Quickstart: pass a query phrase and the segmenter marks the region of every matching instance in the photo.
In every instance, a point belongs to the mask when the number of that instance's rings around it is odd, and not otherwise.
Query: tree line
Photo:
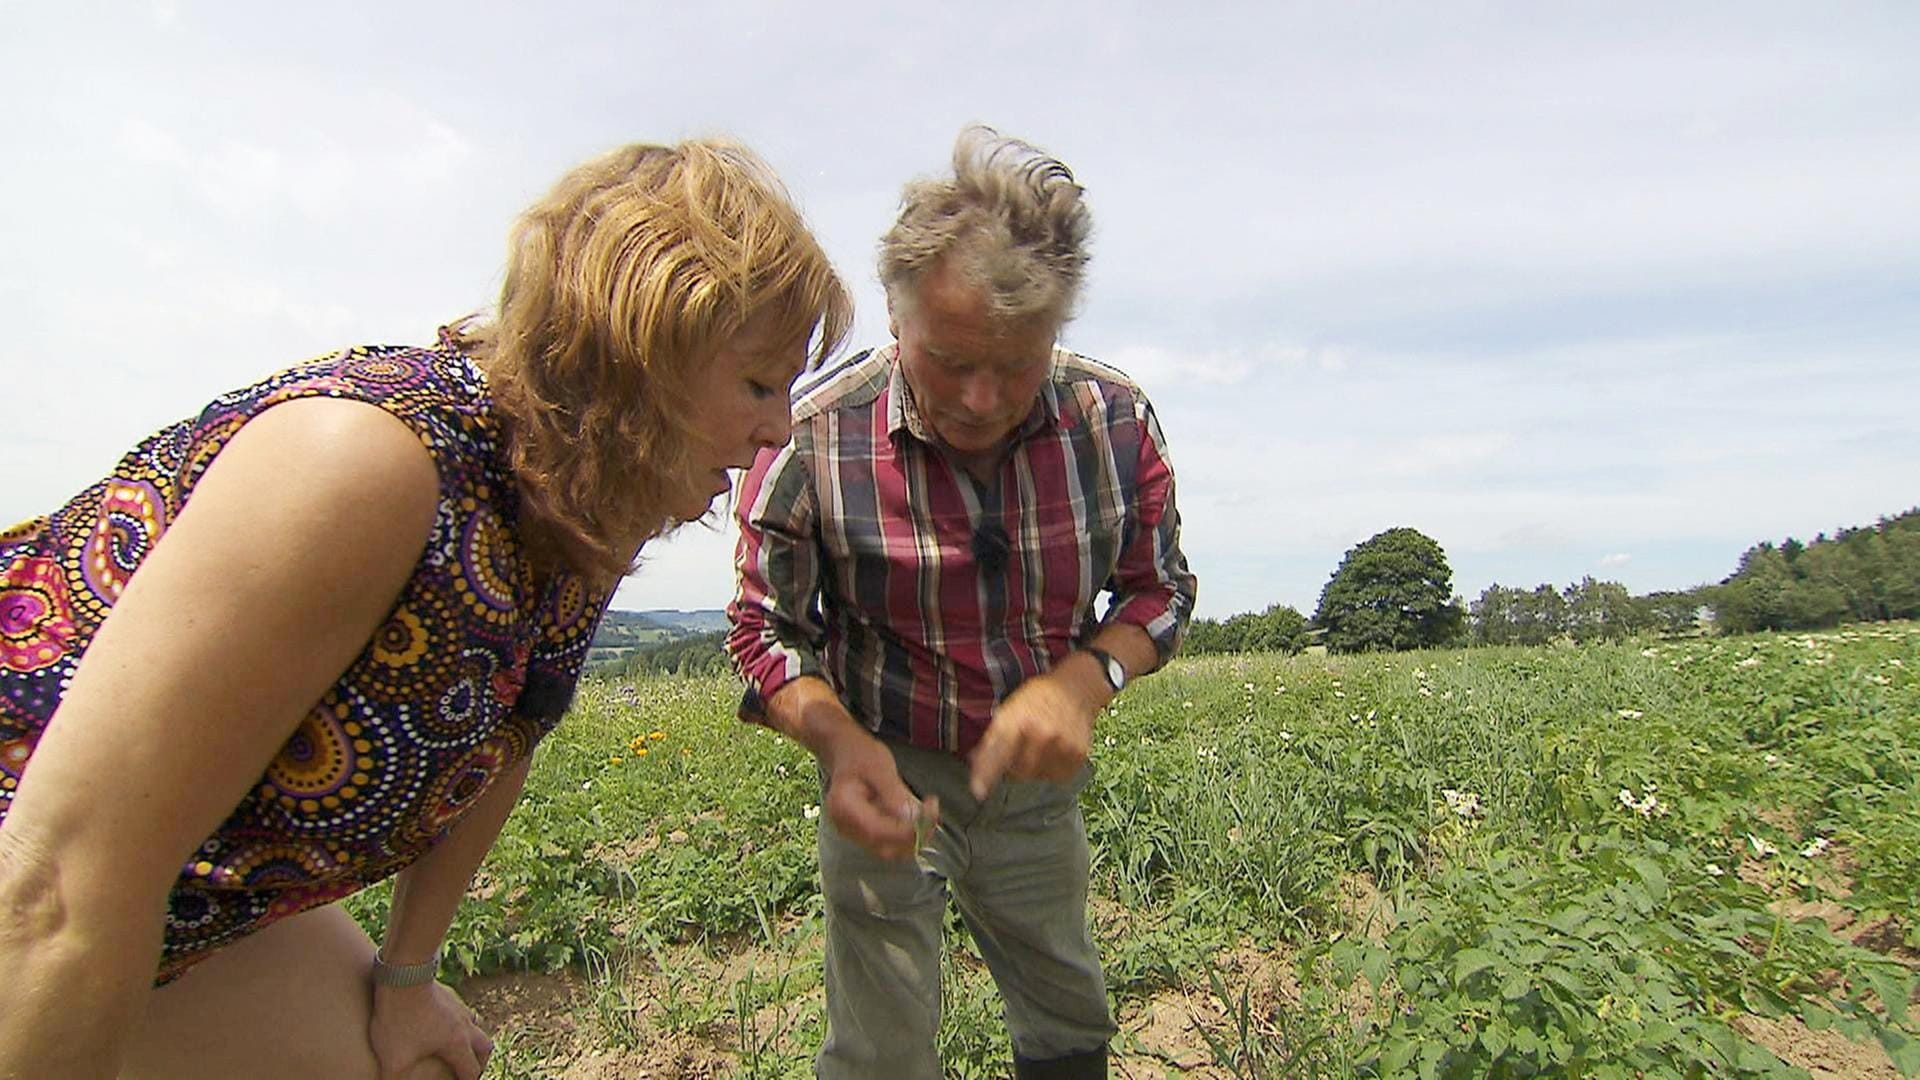
[[[1765,541],[1743,553],[1736,572],[1713,591],[1711,601],[1719,627],[1734,632],[1813,629],[1849,622],[1920,618],[1920,507],[1865,527],[1838,530],[1831,538],[1823,534],[1806,544],[1790,537],[1778,546]]]
[[[1623,584],[1587,577],[1563,587],[1490,585],[1470,604],[1452,593],[1450,568],[1441,545],[1413,528],[1389,528],[1348,550],[1323,589],[1312,618],[1281,603],[1221,620],[1193,619],[1182,651],[1191,655],[1250,652],[1296,653],[1317,642],[1334,652],[1392,651],[1459,645],[1539,645],[1561,640],[1582,643],[1649,634],[1664,636],[1826,628],[1846,622],[1920,618],[1920,507],[1866,526],[1816,536],[1812,541],[1761,542],[1743,553],[1733,574],[1717,583],[1634,596]],[[619,661],[624,674],[710,674],[729,670],[722,631],[642,645]]]
[[[655,642],[637,647],[621,659],[618,670],[625,676],[660,674],[685,675],[709,675],[731,671],[731,662],[723,647],[728,631],[721,630]]]
[[[1743,554],[1734,573],[1719,583],[1635,596],[1621,583],[1585,577],[1560,589],[1546,583],[1530,588],[1491,585],[1470,605],[1451,592],[1451,573],[1441,546],[1413,528],[1391,528],[1350,549],[1325,586],[1312,619],[1283,604],[1221,620],[1194,619],[1183,651],[1194,654],[1264,651],[1296,652],[1317,641],[1333,652],[1389,651],[1457,645],[1536,645],[1562,640],[1584,643],[1647,634],[1666,636],[1825,628],[1846,622],[1920,618],[1920,508],[1862,527],[1845,529],[1810,541],[1761,542]]]

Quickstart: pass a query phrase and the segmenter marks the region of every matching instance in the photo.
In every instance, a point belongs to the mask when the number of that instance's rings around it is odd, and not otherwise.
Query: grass
[[[1220,657],[1183,661],[1133,686],[1100,718],[1085,809],[1094,850],[1095,916],[1126,1048],[1145,1066],[1236,1076],[1805,1075],[1744,1035],[1746,1017],[1778,1017],[1879,1045],[1908,1076],[1920,1071],[1910,963],[1920,927],[1920,626],[1892,623],[1823,633],[1546,649],[1490,649],[1358,657]],[[732,718],[739,687],[729,678],[660,678],[627,685],[593,679],[539,755],[526,794],[449,937],[449,974],[567,970],[584,989],[579,1026],[594,1046],[640,1050],[671,1035],[717,1072],[803,1076],[821,1033],[813,763],[798,747]],[[941,1046],[950,1076],[1005,1076],[1011,1065],[991,983],[959,935],[953,935]],[[502,1075],[550,1075],[564,1053],[517,1026],[502,1032]],[[1792,913],[1818,901],[1845,911],[1853,927],[1877,927],[1874,952]],[[1180,1047],[1140,1046],[1140,1025],[1178,1001],[1187,1010]],[[1362,935],[1340,899],[1359,882],[1393,914],[1380,931]],[[373,889],[355,901],[356,914],[377,931],[387,894]]]

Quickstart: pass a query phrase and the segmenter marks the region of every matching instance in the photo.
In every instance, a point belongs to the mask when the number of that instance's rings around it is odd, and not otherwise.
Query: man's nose
[[[1003,398],[1003,393],[997,377],[988,372],[976,372],[968,377],[962,385],[961,403],[973,417],[984,419],[997,415]]]

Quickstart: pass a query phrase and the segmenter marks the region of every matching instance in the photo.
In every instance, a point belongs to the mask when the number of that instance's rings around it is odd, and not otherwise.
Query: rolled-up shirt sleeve
[[[1162,665],[1176,651],[1189,623],[1198,585],[1180,548],[1180,522],[1176,505],[1174,471],[1165,451],[1165,441],[1151,405],[1141,396],[1135,403],[1139,437],[1132,506],[1134,518],[1112,575],[1106,584],[1112,600],[1102,625],[1129,624],[1140,626],[1154,642]]]
[[[728,608],[730,629],[725,646],[746,688],[739,710],[740,719],[765,724],[765,702],[785,684],[801,676],[823,674],[818,650],[824,645],[825,629],[818,607],[821,565],[816,535],[817,503],[805,457],[791,444],[761,451],[743,482],[735,513],[740,535],[735,554],[736,593]]]

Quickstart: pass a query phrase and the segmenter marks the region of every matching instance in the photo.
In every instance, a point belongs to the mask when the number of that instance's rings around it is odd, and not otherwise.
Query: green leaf
[[[1497,1061],[1511,1045],[1504,1022],[1493,1022],[1480,1034],[1479,1041],[1489,1054],[1492,1061]]]
[[[1525,967],[1532,967],[1540,965],[1546,961],[1550,954],[1549,948],[1543,944],[1536,942],[1530,942],[1520,946],[1514,953],[1515,962]]]
[[[1733,1065],[1738,1061],[1740,1048],[1743,1041],[1730,1029],[1720,1024],[1714,1024],[1704,1032],[1705,1039],[1719,1054],[1722,1061],[1729,1065]]]
[[[1454,980],[1457,985],[1463,984],[1475,974],[1498,963],[1498,958],[1486,950],[1478,948],[1467,948],[1456,954],[1454,966]]]
[[[1779,1075],[1781,1068],[1784,1064],[1776,1055],[1755,1043],[1749,1041],[1740,1043],[1739,1052],[1734,1062],[1736,1069],[1757,1074]]]
[[[1384,985],[1391,963],[1391,955],[1386,949],[1370,948],[1366,953],[1360,969],[1376,990]]]
[[[1564,1032],[1557,1030],[1549,1030],[1545,1036],[1545,1044],[1551,1059],[1558,1063],[1564,1064],[1572,1057],[1573,1051],[1572,1046]]]
[[[1898,1031],[1888,1028],[1883,1028],[1876,1033],[1890,1060],[1901,1075],[1907,1077],[1920,1076],[1920,1042]]]
[[[1663,1046],[1674,1041],[1680,1033],[1680,1028],[1672,1022],[1661,1020],[1648,1024],[1643,1030],[1640,1036],[1641,1045]]]
[[[1353,939],[1349,938],[1334,943],[1329,950],[1330,959],[1341,976],[1350,979],[1362,966],[1362,959],[1365,954],[1364,947]]]
[[[1522,999],[1534,990],[1534,983],[1532,977],[1524,971],[1515,971],[1508,975],[1500,987],[1500,995],[1505,1001],[1516,1001]]]
[[[1668,879],[1660,866],[1651,859],[1644,856],[1635,856],[1627,860],[1628,865],[1632,868],[1653,895],[1656,900],[1664,900],[1669,890]]]
[[[1865,972],[1866,978],[1887,1010],[1889,1016],[1895,1024],[1905,1026],[1907,1022],[1907,1003],[1913,987],[1913,978],[1894,974],[1881,968],[1872,968]]]
[[[1564,934],[1577,937],[1591,915],[1586,909],[1577,906],[1573,906],[1554,912],[1547,920],[1548,925]]]
[[[1410,1038],[1404,1038],[1390,1047],[1382,1059],[1383,1074],[1391,1076],[1403,1073],[1420,1051],[1420,1043]]]
[[[1572,971],[1556,965],[1548,965],[1541,970],[1542,978],[1563,990],[1577,999],[1591,997],[1588,984]]]
[[[1854,1042],[1863,1042],[1877,1029],[1875,1025],[1866,1020],[1853,1017],[1835,1015],[1833,1027]]]

